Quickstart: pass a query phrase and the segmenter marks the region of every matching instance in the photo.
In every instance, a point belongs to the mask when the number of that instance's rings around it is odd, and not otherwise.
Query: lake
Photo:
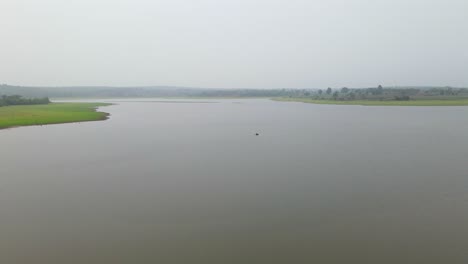
[[[270,101],[266,99],[181,100],[146,99],[121,100],[99,100],[116,104],[100,109],[112,115],[107,121],[16,128],[0,131],[0,263],[329,263],[468,263],[468,107],[388,107],[319,105]]]

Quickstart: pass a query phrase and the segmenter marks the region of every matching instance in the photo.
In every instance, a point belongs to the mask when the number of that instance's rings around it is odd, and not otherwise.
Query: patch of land
[[[108,113],[97,111],[97,107],[106,106],[111,104],[97,103],[53,103],[45,105],[24,105],[0,107],[0,129],[23,126],[43,125],[52,124],[66,123],[103,120],[108,119]]]
[[[461,99],[426,99],[401,101],[393,100],[384,101],[376,100],[350,100],[346,101],[334,100],[328,100],[305,98],[296,98],[282,97],[280,98],[272,98],[272,100],[279,101],[299,102],[317,104],[349,105],[377,106],[468,106],[468,99],[465,98]]]

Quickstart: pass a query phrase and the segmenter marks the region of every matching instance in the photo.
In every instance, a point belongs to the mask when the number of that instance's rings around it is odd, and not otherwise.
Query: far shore
[[[299,98],[280,97],[276,98],[270,98],[275,101],[294,102],[298,102],[316,104],[342,105],[350,105],[373,106],[468,106],[468,99],[465,98],[461,99],[420,99],[403,101],[391,100],[384,101],[374,100],[349,100],[345,101],[337,100],[322,100],[307,98]]]

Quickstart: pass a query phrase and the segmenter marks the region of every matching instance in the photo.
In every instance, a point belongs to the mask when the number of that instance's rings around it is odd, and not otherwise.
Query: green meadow
[[[96,111],[97,107],[109,105],[110,104],[96,103],[49,103],[51,104],[39,105],[20,105],[0,107],[0,129],[14,127],[53,124],[90,121],[104,120],[108,117],[107,113]]]
[[[282,101],[299,102],[317,104],[322,104],[345,105],[352,105],[375,106],[468,106],[468,99],[447,99],[449,100],[441,99],[423,99],[404,101],[391,100],[387,101],[371,100],[350,100],[346,101],[334,100],[321,100],[305,98],[289,98],[284,97],[280,98],[274,98],[271,100]]]

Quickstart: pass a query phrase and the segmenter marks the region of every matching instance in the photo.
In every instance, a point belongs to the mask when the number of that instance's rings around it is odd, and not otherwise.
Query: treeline
[[[0,98],[0,107],[4,106],[17,105],[30,105],[45,104],[49,104],[50,102],[49,98],[45,97],[46,98],[23,98],[22,96],[18,95],[9,95],[11,96],[6,95],[2,95]]]
[[[292,97],[296,97],[311,98],[317,100],[339,100],[343,101],[360,100],[400,101],[404,101],[420,99],[443,99],[464,98],[468,98],[468,88],[438,87],[432,87],[422,88],[408,87],[400,88],[396,87],[386,88],[380,85],[376,87],[366,88],[349,88],[345,87],[337,89],[330,88],[324,89],[320,89],[312,91],[303,91],[303,93],[298,96],[289,96]]]
[[[345,87],[339,88],[316,89],[214,89],[181,87],[161,86],[133,87],[36,87],[13,86],[4,84],[0,86],[0,94],[9,95],[20,95],[26,98],[134,98],[157,97],[211,97],[215,98],[226,97],[248,98],[249,97],[286,97],[299,98],[303,97],[308,98],[328,100],[408,100],[424,98],[441,98],[468,97],[468,88],[440,87],[384,87],[380,85],[375,87],[365,88],[349,88]]]
[[[275,97],[300,96],[304,90],[296,89],[216,89],[196,88],[182,87],[160,86],[136,87],[47,87],[35,87],[13,86],[4,84],[0,86],[0,94],[13,95],[21,95],[29,98],[38,97],[61,98],[139,98],[150,97]]]

